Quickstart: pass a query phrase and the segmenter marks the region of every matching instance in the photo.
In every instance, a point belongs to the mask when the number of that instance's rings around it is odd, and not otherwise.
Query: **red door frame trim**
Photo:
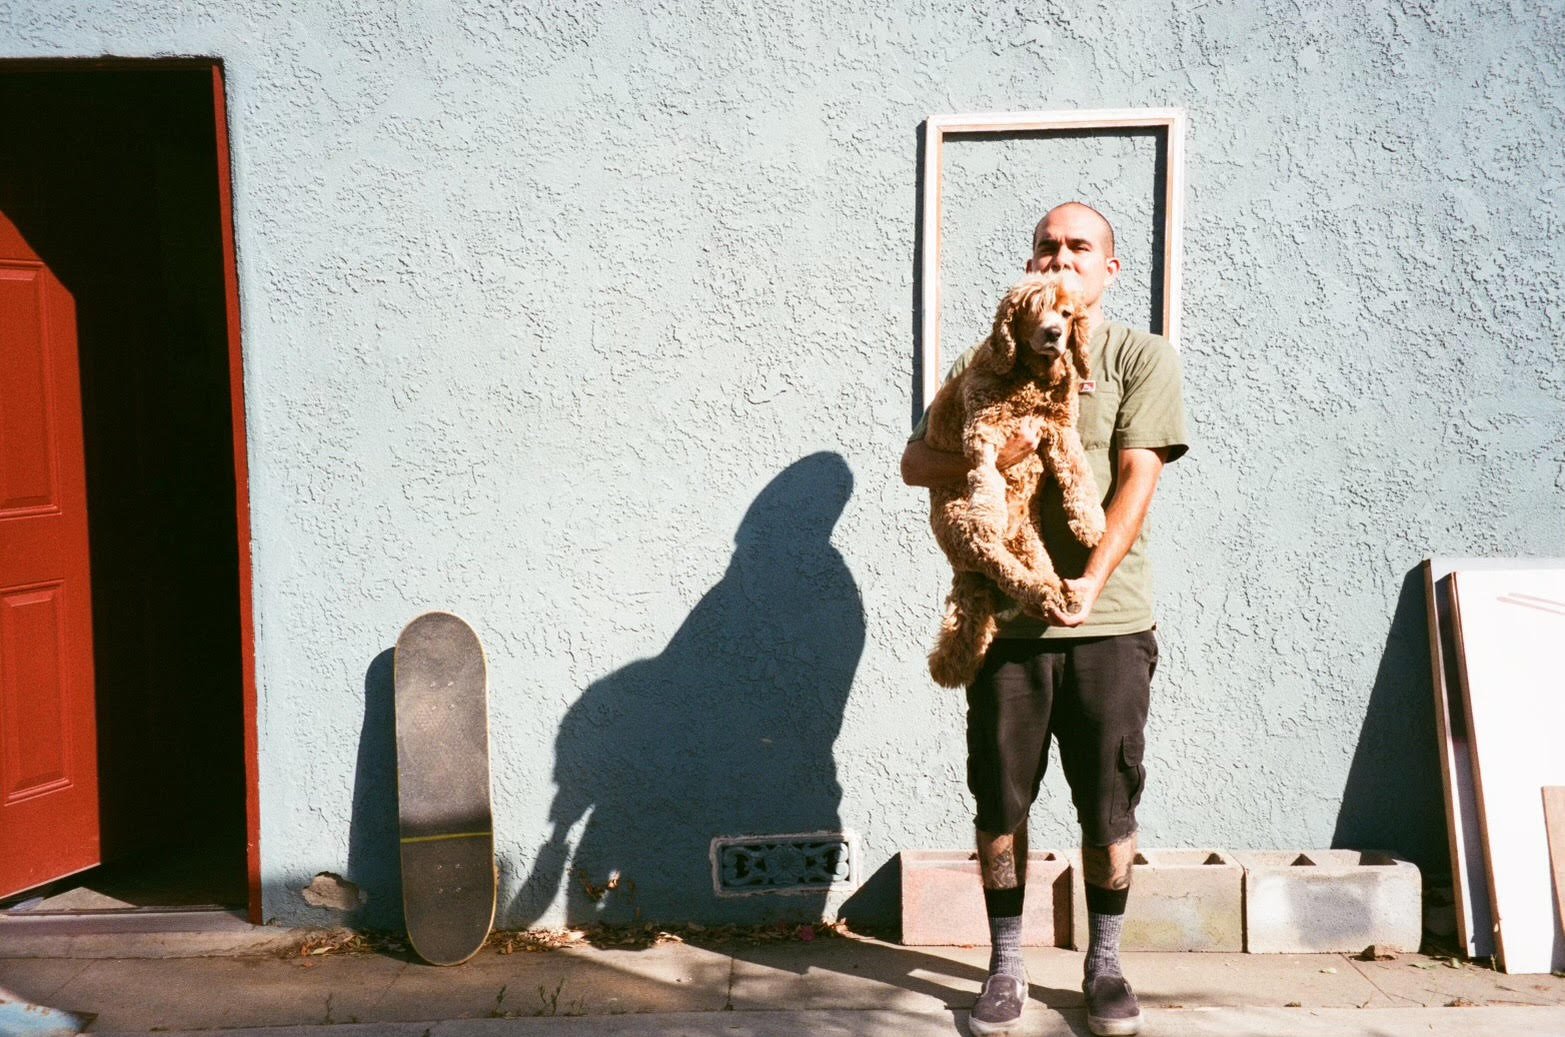
[[[238,577],[243,704],[248,915],[253,925],[263,923],[260,873],[258,703],[255,656],[248,459],[244,399],[244,377],[236,251],[232,199],[232,183],[225,82],[221,60],[210,61],[212,79],[226,312],[228,338],[238,542]]]
[[[50,58],[9,58],[0,60],[0,70],[92,69],[175,70],[209,70],[211,75],[224,275],[224,289],[228,343],[238,546],[238,575],[245,782],[247,898],[248,919],[254,924],[262,924],[259,805],[258,697],[256,677],[248,462],[244,399],[244,377],[232,195],[232,181],[225,84],[222,59],[210,57],[142,58]]]

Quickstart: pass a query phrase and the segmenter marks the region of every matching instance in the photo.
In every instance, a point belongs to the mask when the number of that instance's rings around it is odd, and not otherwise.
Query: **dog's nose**
[[[1042,329],[1042,338],[1047,342],[1053,342],[1059,339],[1062,334],[1062,329],[1056,326],[1049,326]]]

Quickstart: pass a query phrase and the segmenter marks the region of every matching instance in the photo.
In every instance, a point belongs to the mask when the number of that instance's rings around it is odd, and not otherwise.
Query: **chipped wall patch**
[[[311,906],[341,911],[355,910],[368,900],[368,895],[356,884],[335,873],[323,872],[316,875],[310,884],[301,891],[302,898]]]

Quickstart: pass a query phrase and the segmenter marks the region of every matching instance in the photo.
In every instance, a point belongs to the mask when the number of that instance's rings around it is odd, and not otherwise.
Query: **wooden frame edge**
[[[247,909],[250,923],[262,924],[259,797],[258,695],[256,676],[248,461],[244,395],[244,374],[232,189],[232,173],[224,72],[221,60],[213,59],[206,62],[211,71],[223,263],[224,291],[228,344],[238,549],[238,578],[242,677],[246,831]]]
[[[1429,634],[1431,675],[1444,804],[1446,812],[1447,848],[1451,863],[1457,937],[1466,956],[1476,956],[1473,928],[1473,912],[1469,897],[1469,876],[1465,854],[1464,831],[1457,767],[1450,723],[1451,700],[1446,679],[1446,661],[1440,619],[1439,587],[1432,560],[1427,558],[1420,562],[1426,598],[1426,620]],[[1453,670],[1457,660],[1451,659]]]
[[[1488,837],[1489,821],[1486,799],[1484,795],[1481,762],[1476,747],[1477,737],[1472,704],[1472,692],[1465,635],[1461,615],[1460,570],[1454,570],[1450,575],[1450,602],[1453,636],[1458,657],[1458,670],[1466,728],[1473,745],[1470,760],[1474,793],[1477,810],[1480,841],[1485,853],[1485,883],[1488,891],[1493,932],[1494,957],[1499,971],[1509,972],[1505,959],[1504,940],[1500,917],[1500,902],[1492,866],[1488,863],[1492,858]]]
[[[919,276],[920,290],[921,406],[927,408],[939,385],[941,372],[940,325],[941,309],[940,250],[943,144],[946,133],[1017,132],[1075,129],[1163,128],[1166,132],[1168,169],[1165,179],[1163,273],[1163,334],[1178,349],[1180,332],[1182,243],[1184,214],[1184,141],[1187,116],[1183,108],[1145,108],[930,115],[925,122],[921,241]]]

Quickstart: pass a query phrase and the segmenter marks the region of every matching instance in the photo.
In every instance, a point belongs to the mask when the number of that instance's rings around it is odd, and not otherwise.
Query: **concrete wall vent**
[[[804,893],[856,887],[858,883],[857,837],[851,832],[818,832],[804,834],[713,838],[710,852],[715,893],[722,897],[743,896],[767,893]]]

